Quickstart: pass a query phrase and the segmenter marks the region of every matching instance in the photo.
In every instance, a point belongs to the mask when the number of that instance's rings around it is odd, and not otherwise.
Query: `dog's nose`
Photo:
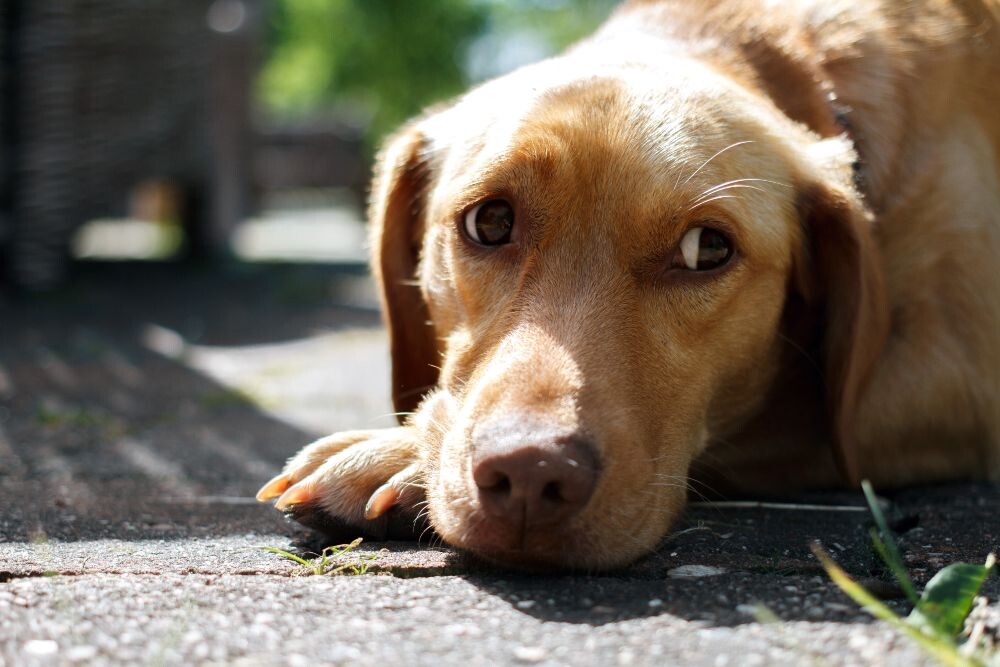
[[[596,449],[592,443],[583,438],[571,437],[548,442],[512,446],[508,443],[492,444],[480,443],[473,457],[472,473],[482,507],[489,516],[512,524],[530,527],[554,523],[567,519],[585,506],[592,494],[597,482],[599,467]]]

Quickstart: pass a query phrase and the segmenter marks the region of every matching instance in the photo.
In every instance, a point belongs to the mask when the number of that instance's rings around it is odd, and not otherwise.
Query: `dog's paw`
[[[424,497],[418,441],[410,428],[400,427],[380,430],[344,432],[325,437],[307,446],[287,463],[283,472],[263,486],[256,496],[261,502],[276,498],[275,507],[305,525],[329,532],[342,532],[350,526],[376,537],[413,535],[421,526],[417,523],[418,506]]]

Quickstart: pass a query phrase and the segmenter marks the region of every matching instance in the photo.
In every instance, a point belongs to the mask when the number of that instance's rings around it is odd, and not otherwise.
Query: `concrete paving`
[[[527,574],[495,570],[437,543],[364,542],[344,559],[346,576],[317,576],[260,546],[308,552],[331,540],[286,522],[250,496],[302,444],[333,429],[390,426],[385,344],[370,283],[359,265],[325,266],[241,265],[219,269],[124,263],[84,265],[69,289],[47,296],[0,295],[0,665],[101,664],[420,664],[663,665],[930,664],[921,652],[882,623],[874,622],[831,584],[808,549],[818,538],[837,560],[900,611],[907,607],[868,545],[869,518],[858,493],[820,494],[794,499],[828,509],[695,506],[655,554],[626,570],[598,575]],[[952,561],[980,562],[1000,545],[1000,486],[966,484],[906,490],[886,497],[910,569],[920,584]],[[984,591],[992,601],[1000,599],[1000,578],[994,576]],[[780,620],[764,623],[763,607]],[[1000,623],[1000,606],[987,612]]]

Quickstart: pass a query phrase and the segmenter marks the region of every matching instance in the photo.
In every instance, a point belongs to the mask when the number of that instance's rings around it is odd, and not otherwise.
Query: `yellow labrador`
[[[379,162],[370,211],[375,266],[391,338],[394,402],[403,415],[400,428],[335,434],[306,447],[258,496],[297,516],[322,514],[372,529],[390,509],[411,518],[422,508],[443,540],[497,562],[597,569],[625,564],[653,549],[683,509],[691,475],[716,487],[775,491],[853,483],[864,475],[881,487],[942,479],[996,477],[1000,471],[1000,4],[995,0],[663,0],[627,2],[595,35],[562,55],[495,80],[413,121],[388,142]]]

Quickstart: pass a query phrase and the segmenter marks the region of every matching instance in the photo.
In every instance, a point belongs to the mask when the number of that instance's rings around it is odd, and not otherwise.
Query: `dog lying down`
[[[326,517],[377,534],[391,517],[411,523],[424,515],[443,541],[501,564],[596,569],[625,565],[655,548],[682,511],[692,483],[727,492],[775,493],[852,484],[867,476],[879,488],[946,479],[1000,477],[1000,3],[996,0],[635,0],[620,7],[596,34],[562,55],[487,83],[411,122],[389,141],[379,160],[370,210],[373,256],[391,342],[393,400],[402,417],[399,428],[334,434],[305,447],[257,496],[307,523]]]

